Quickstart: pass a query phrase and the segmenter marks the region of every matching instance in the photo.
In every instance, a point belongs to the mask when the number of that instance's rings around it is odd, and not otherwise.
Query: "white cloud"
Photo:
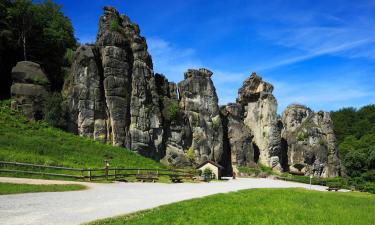
[[[160,38],[154,37],[152,38],[148,38],[147,40],[149,51],[153,58],[154,68],[155,72],[162,73],[170,80],[174,82],[178,82],[183,79],[183,75],[186,70],[190,68],[198,68],[202,67],[202,63],[196,55],[194,49],[190,48],[183,48],[173,45],[167,41]]]

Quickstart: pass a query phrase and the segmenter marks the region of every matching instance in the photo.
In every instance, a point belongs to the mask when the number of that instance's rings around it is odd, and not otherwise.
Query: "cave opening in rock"
[[[257,163],[258,163],[259,160],[260,152],[259,148],[253,141],[252,146],[253,144],[254,154],[254,162]]]
[[[288,171],[289,167],[288,169],[288,144],[286,140],[287,139],[281,138],[281,156],[280,163],[281,161],[281,166],[284,172]]]

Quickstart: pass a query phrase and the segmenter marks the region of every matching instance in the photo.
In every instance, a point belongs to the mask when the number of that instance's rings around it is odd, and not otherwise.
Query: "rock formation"
[[[43,103],[48,94],[49,86],[50,83],[46,75],[41,68],[39,64],[33,62],[27,61],[20,61],[12,70],[12,75],[13,83],[11,87],[11,95],[14,100],[12,103],[12,108],[20,110],[28,119],[33,120],[39,120],[43,118]]]
[[[154,74],[152,60],[147,50],[146,40],[140,34],[139,27],[126,16],[119,14],[113,7],[105,7],[99,23],[99,30],[95,45],[85,45],[77,49],[71,71],[71,76],[66,84],[67,94],[66,98],[70,112],[69,127],[70,131],[118,146],[122,146],[170,165],[178,167],[190,166],[207,160],[211,160],[223,165],[228,175],[239,166],[251,166],[255,163],[260,163],[271,167],[276,171],[300,169],[303,173],[327,176],[337,176],[339,169],[338,157],[331,121],[328,113],[314,113],[303,107],[290,107],[284,112],[282,122],[277,115],[277,101],[272,94],[273,86],[255,73],[245,80],[238,92],[237,102],[219,108],[217,94],[211,78],[213,73],[206,69],[189,69],[184,75],[184,80],[176,85],[161,74]],[[299,135],[303,131],[304,140],[299,140]]]
[[[254,166],[255,164],[254,157],[255,159],[254,150],[254,146],[252,142],[253,138],[251,131],[244,123],[244,116],[243,107],[239,104],[234,103],[230,103],[227,105],[222,107],[221,112],[223,116],[223,124],[225,132],[224,133],[227,138],[227,144],[224,140],[226,147],[225,149],[230,152],[229,162],[231,167],[236,171],[239,166]]]
[[[163,134],[162,119],[159,104],[159,97],[155,83],[155,78],[153,72],[151,56],[147,53],[147,45],[145,39],[140,36],[138,25],[134,24],[126,16],[120,15],[113,7],[104,7],[104,15],[100,18],[99,29],[95,46],[82,46],[77,50],[72,68],[71,80],[69,86],[68,102],[71,115],[69,129],[78,134],[109,142],[116,146],[123,146],[138,152],[143,155],[157,159],[163,154]]]
[[[194,152],[194,159],[198,164],[208,160],[219,162],[222,160],[223,152],[223,127],[218,104],[218,100],[215,88],[211,79],[212,72],[206,69],[193,70],[191,69],[184,73],[185,79],[178,84],[180,97],[179,106],[186,116],[192,133],[192,140],[191,147]]]
[[[340,162],[338,157],[338,153],[335,136],[332,127],[332,121],[328,112],[322,112],[322,111],[315,113],[305,106],[299,105],[289,105],[283,113],[282,119],[283,125],[282,136],[284,145],[287,149],[288,157],[289,171],[296,173],[301,173],[307,175],[313,174],[312,175],[324,177],[332,177],[340,175]]]
[[[240,89],[239,88],[237,102],[244,107],[244,124],[251,130],[254,137],[253,140],[254,154],[255,162],[259,162],[264,165],[275,167],[279,170],[281,170],[280,164],[281,152],[280,124],[278,123],[277,112],[277,102],[275,98],[272,94],[273,89],[272,85],[262,80],[256,73],[252,73],[252,75],[244,81],[243,85]]]

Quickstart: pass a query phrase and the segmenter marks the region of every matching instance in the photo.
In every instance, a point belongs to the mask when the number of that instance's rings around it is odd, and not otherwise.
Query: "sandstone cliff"
[[[245,80],[242,87],[239,89],[237,101],[244,108],[244,124],[251,130],[254,137],[253,140],[253,144],[255,151],[255,155],[254,160],[268,166],[274,167],[278,170],[281,170],[280,160],[281,156],[281,128],[277,116],[277,102],[275,98],[272,94],[273,89],[272,85],[264,81],[254,72],[250,77]]]
[[[99,30],[95,46],[82,46],[77,50],[72,68],[71,80],[69,86],[68,102],[71,116],[69,129],[73,132],[107,142],[117,146],[123,146],[138,152],[143,155],[157,159],[163,155],[162,139],[163,135],[162,119],[159,104],[159,100],[153,72],[151,57],[147,51],[147,45],[145,39],[140,36],[138,25],[134,24],[126,16],[120,15],[113,7],[104,7],[104,14],[100,19]]]
[[[290,105],[285,110],[282,117],[283,127],[282,133],[283,145],[287,148],[289,171],[297,173],[299,172],[306,175],[312,175],[324,177],[332,177],[340,175],[340,162],[338,156],[338,152],[335,135],[334,135],[332,127],[332,121],[329,113],[320,111],[316,113],[304,106],[300,105]]]

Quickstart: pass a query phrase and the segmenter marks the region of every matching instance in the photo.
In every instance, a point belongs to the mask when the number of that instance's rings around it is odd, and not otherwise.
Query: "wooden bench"
[[[158,174],[153,172],[150,172],[146,173],[140,173],[136,175],[136,177],[137,181],[146,182],[146,181],[150,181],[154,182],[158,180],[159,180],[158,175]]]
[[[336,193],[339,189],[340,188],[334,187],[328,187],[327,190],[330,191],[336,191]]]
[[[182,181],[182,177],[178,175],[172,174],[174,175],[170,175],[170,178],[173,183],[181,183]]]

